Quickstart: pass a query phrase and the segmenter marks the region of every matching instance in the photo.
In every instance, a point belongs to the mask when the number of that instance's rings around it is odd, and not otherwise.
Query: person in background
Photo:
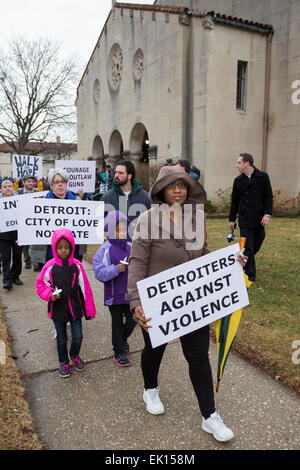
[[[114,170],[111,166],[110,164],[106,164],[106,178],[108,186],[108,190],[112,189],[113,188],[113,184],[115,175],[115,171]]]
[[[23,187],[17,191],[17,194],[22,195],[30,193],[39,192],[34,187],[34,183],[36,179],[36,178],[29,175],[24,177],[23,176],[22,182],[23,180]],[[31,269],[32,265],[31,260],[29,253],[29,245],[25,245],[27,246],[23,246],[23,253],[24,259],[25,269]]]
[[[50,186],[48,181],[47,178],[44,177],[40,180],[42,180],[43,188],[44,191],[49,190],[50,190]]]
[[[179,165],[183,167],[188,174],[198,181],[199,181],[200,177],[200,171],[195,165],[191,165],[189,161],[190,160],[187,160],[181,159],[177,161],[176,165]]]
[[[101,169],[103,170],[100,172],[102,179],[103,183],[107,183],[107,178],[108,176],[106,171],[106,167],[105,166]]]
[[[107,178],[106,174],[104,170],[101,172],[100,168],[97,168],[96,173],[95,191],[91,196],[93,197],[89,197],[89,199],[96,200],[100,200],[103,195],[108,189]]]
[[[257,169],[254,165],[254,160],[251,154],[243,153],[239,155],[237,162],[237,168],[240,174],[234,181],[231,198],[231,204],[229,216],[229,224],[230,230],[234,230],[234,226],[237,214],[240,231],[240,236],[246,238],[246,242],[244,254],[248,257],[245,269],[245,272],[250,282],[255,282],[256,278],[256,271],[255,256],[259,250],[265,237],[265,227],[269,224],[273,206],[273,196],[271,184],[268,174]]]
[[[37,190],[39,191],[43,191],[43,182],[41,178],[37,178]]]
[[[199,181],[200,177],[200,171],[195,165],[191,165],[191,170],[189,174],[195,179],[198,181]]]
[[[51,199],[67,199],[69,200],[82,199],[83,195],[82,189],[81,192],[81,196],[77,196],[71,191],[67,190],[68,174],[62,169],[56,168],[49,170],[48,176],[48,180],[50,187],[50,191],[45,197]],[[33,271],[41,271],[42,268],[46,261],[50,260],[53,256],[52,249],[51,245],[31,245],[29,251],[30,256],[34,266]],[[75,258],[82,262],[84,252],[86,254],[87,247],[86,245],[75,245]]]
[[[0,232],[0,255],[2,264],[3,276],[3,289],[12,290],[13,285],[23,285],[23,283],[19,277],[22,271],[22,247],[19,246],[17,242],[17,231]],[[1,186],[2,193],[1,191],[0,197],[4,198],[14,196],[14,184],[9,180],[3,180]]]
[[[108,190],[102,197],[100,201],[104,201],[107,207],[111,210],[112,206],[116,210],[123,212],[128,218],[131,225],[131,232],[133,232],[135,220],[141,212],[149,209],[151,205],[148,194],[142,187],[141,183],[135,179],[135,165],[130,161],[125,161],[121,160],[117,165],[115,169],[115,177],[112,189]],[[137,212],[131,213],[130,208],[136,204]],[[129,233],[129,240],[131,240],[132,233]]]
[[[191,165],[189,161],[190,160],[184,159],[179,159],[176,164],[177,165],[181,166],[186,172],[186,173],[190,174],[191,170]]]
[[[23,185],[22,188],[17,191],[17,194],[21,195],[29,193],[37,192],[37,189],[34,188],[34,183],[36,182],[36,178],[32,176],[29,175],[22,178]]]
[[[21,179],[22,178],[19,177],[15,178],[13,185],[14,187],[14,191],[18,191],[20,189],[21,183]]]

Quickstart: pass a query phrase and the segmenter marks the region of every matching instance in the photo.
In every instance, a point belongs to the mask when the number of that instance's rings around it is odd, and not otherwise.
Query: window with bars
[[[237,83],[236,104],[236,109],[241,110],[245,110],[246,106],[246,83],[247,65],[248,63],[244,61],[238,61],[237,68]]]

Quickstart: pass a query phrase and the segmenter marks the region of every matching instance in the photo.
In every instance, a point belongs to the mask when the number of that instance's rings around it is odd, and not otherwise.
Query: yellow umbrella
[[[216,390],[218,392],[221,379],[222,378],[225,366],[230,350],[231,346],[236,334],[241,317],[242,313],[242,309],[239,310],[231,314],[216,321],[215,328],[217,345],[218,355],[217,385]],[[248,276],[244,273],[245,280],[247,289],[251,286],[252,282],[248,280]],[[245,246],[246,238],[242,237],[240,241],[240,249],[242,250]]]

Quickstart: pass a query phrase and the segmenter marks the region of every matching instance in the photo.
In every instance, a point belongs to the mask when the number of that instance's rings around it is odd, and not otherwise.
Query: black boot
[[[11,282],[9,281],[3,281],[3,289],[6,289],[11,290],[12,288],[13,287]]]

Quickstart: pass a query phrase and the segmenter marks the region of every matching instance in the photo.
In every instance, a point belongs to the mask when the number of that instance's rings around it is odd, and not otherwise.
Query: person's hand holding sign
[[[236,258],[237,262],[239,262],[242,266],[244,268],[248,259],[248,257],[244,255],[238,254]]]
[[[55,301],[59,299],[60,299],[60,294],[62,291],[63,290],[59,289],[56,288],[53,292],[50,298],[51,301]]]
[[[137,321],[144,330],[148,332],[148,329],[152,327],[151,326],[146,324],[151,320],[151,318],[147,318],[146,320],[145,315],[142,306],[136,306],[134,310],[135,317]]]
[[[54,294],[56,295],[52,294],[50,298],[51,301],[55,301],[59,299],[60,299],[60,295],[58,294]]]
[[[240,244],[240,249],[238,253],[237,251],[236,258],[237,262],[239,262],[242,266],[244,268],[247,262],[248,258],[248,256],[243,255],[245,247],[246,239],[245,237],[241,237]]]
[[[121,263],[119,264],[118,265],[119,272],[125,272],[126,270],[126,265]]]

